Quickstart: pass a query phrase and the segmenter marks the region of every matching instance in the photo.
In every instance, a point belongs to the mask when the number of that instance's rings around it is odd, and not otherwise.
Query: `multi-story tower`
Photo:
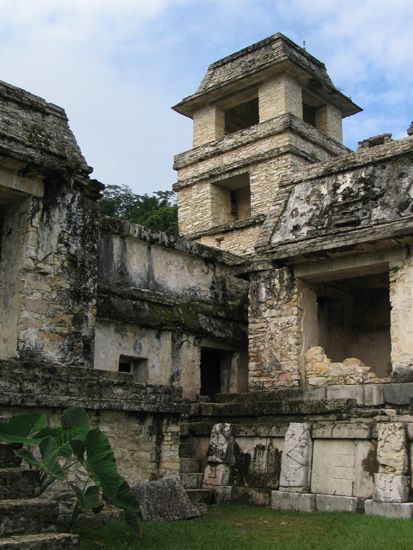
[[[342,118],[362,110],[332,84],[323,64],[283,35],[278,33],[240,51],[211,64],[197,91],[173,107],[176,111],[193,119],[193,149],[176,156],[174,166],[178,173],[178,180],[174,187],[178,198],[180,231],[186,238],[241,254],[252,254],[264,218],[277,194],[282,176],[307,164],[330,159],[348,150],[342,143]]]

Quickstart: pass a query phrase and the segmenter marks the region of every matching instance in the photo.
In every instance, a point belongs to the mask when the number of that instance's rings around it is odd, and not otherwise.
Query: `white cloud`
[[[398,135],[407,127],[413,107],[410,90],[413,84],[413,51],[410,46],[413,12],[411,0],[311,0],[122,0],[0,0],[0,78],[27,89],[63,106],[67,111],[78,141],[89,163],[95,167],[96,177],[107,183],[125,183],[141,191],[149,191],[168,187],[175,177],[171,169],[173,154],[190,147],[190,121],[170,111],[170,105],[194,91],[208,63],[277,31],[282,31],[300,44],[305,40],[308,51],[325,62],[334,82],[367,110],[346,122],[348,142],[353,143],[376,132],[391,131]]]

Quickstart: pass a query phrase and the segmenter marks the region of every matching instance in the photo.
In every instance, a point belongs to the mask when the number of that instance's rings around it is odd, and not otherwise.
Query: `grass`
[[[123,522],[116,522],[97,530],[83,529],[79,530],[81,537],[81,550],[225,550],[268,550],[272,549],[293,550],[405,550],[413,548],[413,521],[405,520],[396,520],[345,513],[315,513],[311,514],[273,511],[269,509],[238,505],[211,506],[207,514],[199,519],[171,522],[142,522],[143,536],[137,539]]]

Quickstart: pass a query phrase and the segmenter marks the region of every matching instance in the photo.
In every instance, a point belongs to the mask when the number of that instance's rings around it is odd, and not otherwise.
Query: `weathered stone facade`
[[[0,82],[0,403],[3,417],[24,410],[46,410],[52,420],[67,406],[80,405],[88,410],[91,421],[110,436],[123,475],[131,482],[167,475],[180,476],[183,486],[195,501],[212,497],[217,503],[238,500],[304,511],[364,511],[368,514],[412,517],[413,387],[413,307],[412,220],[413,136],[395,141],[387,134],[362,141],[356,153],[342,145],[341,119],[361,110],[331,83],[324,65],[279,33],[211,65],[196,93],[180,102],[174,109],[194,120],[193,149],[175,156],[181,238],[175,238],[119,220],[102,219],[97,201],[102,184],[94,180],[70,130],[63,110],[23,91]]]

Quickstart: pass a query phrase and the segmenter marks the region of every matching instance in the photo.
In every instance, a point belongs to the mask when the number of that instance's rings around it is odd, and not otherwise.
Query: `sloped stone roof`
[[[333,160],[317,164],[284,178],[275,201],[265,221],[256,249],[260,254],[278,260],[292,260],[311,255],[327,255],[336,251],[354,248],[366,249],[369,245],[392,243],[396,239],[405,239],[413,236],[413,137],[362,149],[354,153],[343,155]]]
[[[43,99],[24,90],[0,81],[0,158],[23,162],[27,169],[43,173],[53,171],[67,171],[71,173],[86,175],[93,170],[86,163],[68,123],[68,119],[64,110],[56,105],[47,102]]]
[[[218,97],[223,88],[230,93],[240,88],[253,85],[260,81],[266,73],[270,74],[274,69],[281,70],[288,67],[306,78],[307,87],[315,90],[318,95],[328,96],[328,100],[339,107],[345,117],[356,113],[362,110],[335,87],[328,76],[325,65],[289,39],[280,32],[211,64],[199,87],[194,94],[185,98],[172,108],[178,112],[190,117],[199,106]]]

